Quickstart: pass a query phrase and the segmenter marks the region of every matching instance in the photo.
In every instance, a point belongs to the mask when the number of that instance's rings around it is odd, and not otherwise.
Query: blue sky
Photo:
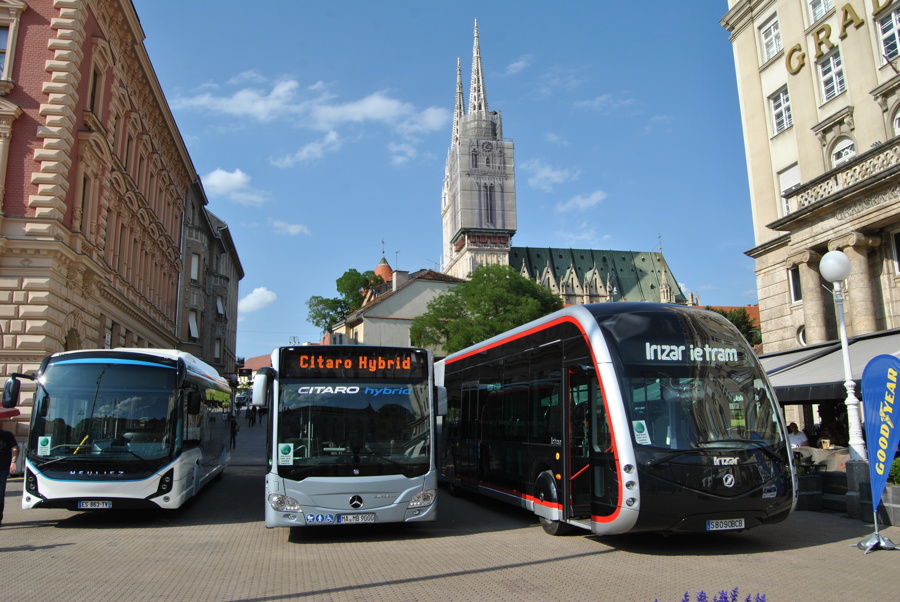
[[[384,255],[396,270],[438,268],[441,250],[440,200],[454,106],[457,57],[461,62],[466,99],[471,68],[474,19],[478,22],[488,108],[502,111],[504,136],[515,141],[518,218],[514,246],[656,251],[659,246],[683,289],[699,294],[703,305],[744,305],[757,303],[753,261],[743,253],[754,246],[744,152],[731,44],[719,21],[727,10],[727,2],[573,2],[557,5],[522,0],[482,2],[344,1],[333,2],[133,0],[146,35],[145,46],[210,201],[209,209],[229,224],[246,274],[240,286],[237,356],[254,357],[293,340],[317,341],[321,334],[305,320],[310,296],[336,296],[335,280],[348,269],[372,270]]]

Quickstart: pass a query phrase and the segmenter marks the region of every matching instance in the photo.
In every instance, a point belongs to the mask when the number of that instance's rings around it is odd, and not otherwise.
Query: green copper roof
[[[605,290],[607,286],[613,290],[611,301],[638,301],[661,302],[660,290],[664,274],[677,303],[686,303],[687,299],[661,253],[605,250],[512,247],[509,256],[509,265],[540,283],[547,269],[558,286],[572,268],[575,273],[578,282],[584,285],[586,275],[596,273]]]

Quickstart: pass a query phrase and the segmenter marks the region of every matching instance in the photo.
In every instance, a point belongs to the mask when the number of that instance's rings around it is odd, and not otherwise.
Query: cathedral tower
[[[457,63],[456,96],[451,144],[447,160],[442,194],[443,254],[443,272],[459,278],[466,278],[477,266],[489,264],[508,264],[511,240],[516,230],[516,202],[513,141],[503,139],[501,112],[489,111],[482,70],[477,20],[475,24],[472,68],[468,107],[464,112],[462,79],[459,59]]]

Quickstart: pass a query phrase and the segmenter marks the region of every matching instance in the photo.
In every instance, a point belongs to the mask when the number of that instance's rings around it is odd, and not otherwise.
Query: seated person
[[[799,429],[796,423],[793,422],[788,425],[788,438],[791,448],[796,448],[802,446],[807,446],[809,443],[806,435],[801,431]]]

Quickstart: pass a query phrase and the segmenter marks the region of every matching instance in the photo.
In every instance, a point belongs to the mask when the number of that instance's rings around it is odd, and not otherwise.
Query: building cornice
[[[744,252],[745,255],[752,258],[757,259],[771,252],[776,249],[788,246],[791,239],[791,234],[785,234],[764,243]]]

